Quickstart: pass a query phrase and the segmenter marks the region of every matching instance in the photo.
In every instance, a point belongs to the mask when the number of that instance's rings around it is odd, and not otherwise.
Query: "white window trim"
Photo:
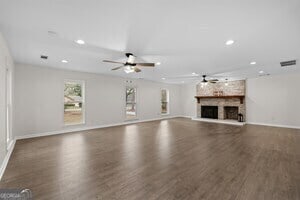
[[[169,89],[165,88],[161,88],[160,93],[160,112],[161,116],[165,116],[170,115],[170,94]],[[167,101],[168,99],[167,104],[167,113],[162,113],[161,107],[162,105],[161,96],[161,92],[162,90],[166,90],[167,92]]]
[[[138,120],[138,87],[134,85],[130,86],[132,85],[127,85],[125,88],[125,94],[124,92],[125,96],[124,111],[124,118],[125,120],[123,121],[133,121]],[[126,108],[127,104],[126,97],[126,92],[127,88],[135,88],[136,92],[135,101],[136,108],[135,106],[136,110],[136,114],[134,118],[132,118],[128,119],[126,113]]]
[[[66,79],[65,79],[64,78],[63,85],[63,90],[62,92],[63,96],[62,115],[63,117],[62,122],[65,127],[71,126],[84,125],[86,124],[86,107],[85,102],[86,104],[85,99],[85,81],[83,80]],[[77,123],[65,124],[64,119],[64,91],[65,83],[68,82],[73,82],[81,84],[82,90],[82,121],[81,123]]]

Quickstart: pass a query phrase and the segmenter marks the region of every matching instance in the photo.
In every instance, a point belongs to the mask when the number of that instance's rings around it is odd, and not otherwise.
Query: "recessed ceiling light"
[[[255,65],[256,63],[257,62],[253,61],[249,63],[252,65]]]
[[[165,80],[167,78],[162,78],[162,80]]]
[[[68,61],[67,60],[63,60],[60,62],[64,63],[68,63]]]
[[[192,75],[199,75],[197,73],[193,72]]]
[[[263,71],[259,71],[260,74],[263,74],[265,72]]]
[[[234,40],[227,40],[226,43],[226,45],[232,45],[234,42]]]
[[[162,63],[158,62],[157,61],[156,65],[160,65]]]
[[[75,41],[77,42],[76,43],[80,44],[81,45],[85,44],[85,41],[84,41],[80,39],[79,39]]]

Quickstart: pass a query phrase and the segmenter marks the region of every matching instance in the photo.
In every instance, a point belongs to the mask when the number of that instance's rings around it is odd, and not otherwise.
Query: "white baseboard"
[[[287,128],[296,129],[300,129],[300,126],[293,126],[287,125],[273,124],[266,123],[252,122],[247,122],[247,124],[254,125],[269,126],[274,127]]]
[[[125,125],[137,123],[153,121],[159,120],[166,119],[181,117],[190,119],[195,120],[209,122],[214,122],[216,121],[212,121],[200,119],[192,116],[177,115],[175,116],[166,116],[158,118],[154,118],[145,120],[139,120],[127,121],[119,123],[102,125],[95,126],[81,127],[74,128],[70,129],[60,130],[47,132],[30,134],[25,135],[21,136],[16,136],[15,138],[16,140],[23,139],[39,137],[60,134],[68,133],[73,132],[89,130],[103,128]],[[258,125],[269,126],[277,127],[288,128],[300,129],[300,127],[294,126],[281,125],[273,124],[269,124],[253,122],[246,122],[247,125],[248,124]],[[232,123],[228,121],[223,122],[221,119],[216,122],[221,123],[233,125],[244,125],[245,123]]]
[[[186,116],[183,115],[179,117],[187,118],[191,119],[195,117],[191,116]]]
[[[103,128],[118,126],[132,124],[144,122],[146,122],[160,120],[173,118],[182,117],[184,116],[177,115],[175,116],[166,116],[158,118],[154,118],[145,120],[137,120],[127,121],[119,123],[102,125],[95,126],[81,127],[70,129],[60,130],[47,132],[30,134],[20,136],[16,136],[16,140],[31,138],[46,136],[61,134],[73,132],[89,130]]]
[[[12,142],[7,146],[9,146],[7,151],[6,156],[5,156],[0,169],[0,180],[1,180],[7,166],[9,160],[14,148],[16,141],[17,140],[12,140]]]

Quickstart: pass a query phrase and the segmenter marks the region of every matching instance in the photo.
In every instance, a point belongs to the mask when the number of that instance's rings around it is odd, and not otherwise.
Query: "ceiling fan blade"
[[[125,63],[120,62],[107,60],[103,60],[103,62],[114,63],[123,64]]]
[[[145,67],[155,67],[155,63],[136,63],[135,62],[136,66]]]
[[[199,79],[200,76],[197,74],[193,75],[186,75],[176,76],[168,77],[168,79]]]
[[[111,70],[117,70],[123,68],[123,66],[119,66],[119,67],[112,68]]]
[[[212,82],[216,82],[220,80],[216,79],[209,79],[208,81]]]
[[[141,72],[141,69],[140,69],[136,67],[135,66],[134,71],[138,73],[139,72]]]

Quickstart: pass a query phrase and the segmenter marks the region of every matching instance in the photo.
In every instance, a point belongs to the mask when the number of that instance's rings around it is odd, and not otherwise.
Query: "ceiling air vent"
[[[41,55],[41,59],[48,59],[48,56],[44,55]]]
[[[296,65],[296,60],[292,60],[288,61],[280,62],[282,68],[283,67],[289,66]]]

